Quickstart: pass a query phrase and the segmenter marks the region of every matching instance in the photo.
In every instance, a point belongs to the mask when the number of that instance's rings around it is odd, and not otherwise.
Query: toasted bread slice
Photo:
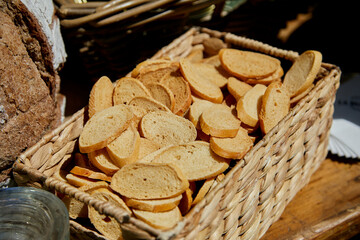
[[[144,84],[137,79],[130,77],[123,77],[117,81],[114,89],[113,98],[114,105],[123,104],[129,104],[130,101],[135,97],[151,97],[151,94]]]
[[[266,88],[266,86],[261,84],[256,84],[251,90],[247,91],[245,95],[238,100],[236,108],[238,118],[244,123],[252,127],[256,127],[258,125],[258,121],[259,121],[258,115],[260,111],[262,102],[262,96],[264,95]]]
[[[214,182],[216,178],[217,177],[213,177],[205,180],[199,190],[198,190],[196,195],[192,203],[192,206],[196,205],[198,203],[203,199],[210,189]]]
[[[111,176],[120,169],[116,166],[112,161],[105,147],[102,149],[98,150],[88,153],[88,156],[91,163],[97,168],[106,174],[110,176]]]
[[[204,49],[203,45],[196,45],[200,47],[193,47],[193,48],[189,54],[190,55],[186,56],[187,59],[193,62],[198,62],[202,61],[203,57],[203,49]]]
[[[138,160],[140,144],[140,136],[136,128],[131,124],[124,132],[122,132],[120,136],[106,146],[107,151],[113,163],[120,168],[127,164],[135,162]]]
[[[162,212],[171,210],[176,207],[177,207],[180,202],[182,195],[180,195],[170,198],[157,199],[153,200],[143,200],[127,198],[124,198],[125,203],[130,207],[134,209],[137,209],[145,211],[158,212]]]
[[[136,78],[141,72],[145,71],[145,69],[156,66],[157,67],[167,65],[171,63],[169,59],[148,59],[146,60],[141,62],[133,69],[131,73],[131,77]]]
[[[233,77],[230,77],[228,80],[227,88],[230,93],[236,100],[237,101],[248,91],[253,87],[247,83],[244,82]]]
[[[140,137],[140,141],[139,154],[138,159],[141,159],[149,154],[154,152],[160,149],[160,146],[154,142],[146,138],[142,137]]]
[[[81,153],[87,153],[104,148],[105,146],[121,134],[129,125],[134,116],[130,108],[126,105],[116,105],[109,108],[103,110],[97,113],[91,118],[87,121],[79,138],[79,148]]]
[[[219,71],[219,67],[221,70],[221,66],[217,67],[217,66],[211,64],[203,63],[193,63],[194,67],[199,75],[200,75],[204,78],[207,79],[212,82],[219,87],[222,88],[225,86],[226,86],[227,82],[228,74],[227,75],[225,71]]]
[[[67,208],[69,213],[69,216],[71,219],[84,218],[88,217],[88,208],[86,204],[71,197],[67,195],[62,199],[62,200]],[[101,188],[101,189],[108,188],[109,184],[104,181],[98,181],[91,184],[82,186],[83,187],[79,187],[79,190],[90,194],[94,191]]]
[[[151,112],[145,115],[142,119],[140,123],[139,129],[141,136],[142,136],[152,141],[161,146],[176,145],[188,142],[194,141],[196,138],[196,129],[194,125],[188,120],[175,114],[162,111],[157,111],[155,112]]]
[[[302,99],[306,96],[308,95],[308,94],[314,86],[314,84],[311,84],[306,90],[299,94],[291,98],[290,101],[291,106],[294,106],[296,104]]]
[[[147,67],[141,69],[139,73],[136,77],[138,79],[146,86],[149,84],[159,82],[163,76],[171,72],[176,72],[179,68],[179,64],[178,62],[168,61],[168,63],[155,66],[151,66]]]
[[[269,85],[266,90],[263,96],[261,109],[259,115],[260,128],[264,134],[268,133],[273,127],[277,125],[279,121],[283,119],[288,113],[290,109],[290,96],[286,89],[280,81],[274,82]]]
[[[201,130],[205,133],[212,136],[219,137],[234,137],[239,129],[241,123],[239,119],[233,114],[231,108],[223,104],[215,104],[210,108],[204,110],[200,117],[200,122]]]
[[[316,77],[316,76],[320,69],[322,61],[322,55],[319,51],[309,50],[301,54],[294,62],[290,69],[286,73],[284,77],[283,84],[290,94],[290,97],[294,97],[304,91],[312,85]]]
[[[184,77],[188,82],[192,91],[199,96],[204,99],[211,101],[215,103],[221,103],[223,99],[223,94],[219,86],[205,77],[199,72],[197,67],[190,61],[186,59],[181,59],[180,62],[180,69]]]
[[[119,222],[114,218],[101,213],[93,207],[88,206],[88,214],[90,221],[99,232],[109,239],[122,239],[122,231]],[[131,210],[127,207],[123,200],[117,195],[107,189],[100,189],[92,191],[91,195],[93,198],[109,202],[113,204],[122,208],[130,214],[132,214]]]
[[[281,80],[281,78],[284,74],[283,68],[280,65],[279,68],[271,75],[267,77],[258,79],[251,79],[253,78],[243,79],[244,83],[245,82],[252,85],[259,84],[268,85],[273,82]]]
[[[182,215],[185,215],[191,208],[193,200],[192,193],[193,195],[193,190],[192,192],[191,188],[188,188],[182,195],[181,201],[180,202],[178,206]]]
[[[162,111],[171,112],[171,110],[163,104],[160,102],[152,98],[146,97],[134,97],[129,103],[130,106],[138,107],[138,108],[146,110],[142,113],[149,113],[149,112],[161,110]],[[137,112],[137,115],[142,114],[139,112]]]
[[[174,95],[175,102],[173,111],[176,115],[183,116],[185,113],[189,108],[191,104],[191,92],[190,87],[187,81],[185,80],[180,71],[175,71],[177,72],[171,72],[165,75],[160,81],[160,83],[164,84],[166,86],[171,90]]]
[[[172,111],[174,110],[175,104],[175,98],[173,92],[165,85],[161,83],[151,83],[153,84],[148,84],[147,87],[149,90],[153,98],[167,107]]]
[[[280,61],[273,57],[263,54],[255,52],[227,48],[229,49],[221,49],[219,53],[220,60],[225,70],[237,77],[241,79],[256,79],[263,78],[267,77],[271,75],[278,69],[280,65]]]
[[[76,175],[77,174],[67,173],[65,177],[68,183],[74,186],[78,187],[87,186],[85,185],[90,185],[98,181],[99,180],[88,178],[88,177]]]
[[[141,199],[157,199],[174,197],[180,195],[189,187],[189,183],[181,171],[175,166],[170,164],[154,163],[131,163],[133,164],[128,164],[123,167],[112,177],[112,181],[110,187],[115,191],[128,198]]]
[[[90,92],[88,108],[88,114],[90,119],[95,113],[107,108],[111,107],[113,105],[113,101],[112,97],[114,88],[113,84],[109,78],[105,76],[99,78],[93,86]]]
[[[209,143],[201,141],[196,141],[188,143],[170,147],[166,149],[154,157],[152,161],[154,163],[167,163],[174,164],[179,167],[189,181],[194,181],[207,179],[217,175],[221,173],[227,169],[229,165],[229,160],[221,157],[215,154],[211,149]]]
[[[206,100],[200,100],[196,101],[190,106],[188,118],[194,125],[197,129],[201,129],[200,122],[200,117],[204,110],[205,110],[214,106],[214,103]]]
[[[163,230],[169,229],[175,226],[182,218],[181,212],[180,211],[178,207],[168,211],[162,212],[153,212],[140,210],[136,209],[132,209],[135,216],[145,222],[151,226],[152,226],[159,229],[165,229]]]
[[[111,181],[111,177],[108,176],[102,172],[97,172],[91,169],[85,167],[75,166],[69,172],[72,173],[72,174],[84,177],[88,177],[86,178],[97,180],[101,180],[109,182]]]
[[[225,158],[234,159],[239,159],[243,158],[248,151],[252,148],[253,144],[253,142],[249,136],[247,130],[244,129],[240,127],[235,137],[230,138],[226,138],[210,137],[210,146],[213,151],[218,155]]]

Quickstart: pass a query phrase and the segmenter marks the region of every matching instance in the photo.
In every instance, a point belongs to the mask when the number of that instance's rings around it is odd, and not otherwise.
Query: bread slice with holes
[[[146,86],[149,84],[159,82],[163,76],[167,74],[172,72],[176,72],[179,68],[179,62],[169,61],[167,63],[159,64],[160,65],[142,67],[139,72],[139,74],[135,77],[140,81]]]
[[[205,110],[210,108],[215,105],[214,103],[206,100],[205,100],[200,99],[196,101],[190,106],[188,118],[194,125],[197,129],[201,129],[200,122],[200,118],[202,114]]]
[[[101,213],[93,207],[88,206],[88,214],[90,221],[99,232],[109,239],[122,239],[122,231],[119,222],[114,218]],[[132,213],[125,203],[119,196],[107,189],[97,189],[90,194],[95,199],[101,200],[107,202],[109,202],[114,205],[120,207],[130,215],[132,215]]]
[[[179,203],[183,195],[179,195],[171,198],[156,199],[152,200],[143,200],[127,198],[123,198],[128,207],[135,209],[146,211],[157,212],[162,212],[171,210],[178,206]]]
[[[180,69],[184,77],[188,82],[192,91],[197,95],[204,99],[211,101],[215,103],[221,103],[223,99],[223,94],[220,87],[213,82],[208,79],[198,71],[198,68],[190,61],[186,59],[181,59],[180,62]]]
[[[214,104],[212,107],[205,109],[202,113],[200,117],[200,122],[201,130],[206,134],[217,137],[233,137],[236,135],[241,123],[241,122],[232,112],[231,108],[223,104]]]
[[[110,186],[114,191],[127,198],[142,199],[148,200],[151,199],[158,199],[174,197],[180,195],[190,186],[188,181],[179,168],[172,164],[160,163],[131,163],[133,164],[128,164],[121,168],[118,172],[113,175]]]
[[[178,116],[170,112],[158,111],[154,111],[146,114],[142,119],[139,126],[140,135],[154,142],[162,147],[170,145],[176,145],[188,142],[195,141],[197,134],[195,126],[188,120],[180,116]]]
[[[284,77],[283,84],[290,94],[290,97],[293,97],[301,93],[311,86],[315,80],[316,76],[320,69],[322,61],[322,55],[320,52],[313,50],[308,50],[303,53],[295,60],[293,64],[290,68],[286,73]]]
[[[267,77],[271,75],[278,69],[280,65],[280,61],[277,59],[268,55],[256,52],[240,50],[236,49],[227,48],[219,50],[219,55],[221,63],[225,70],[237,77],[241,79],[256,79],[263,78]]]
[[[284,118],[288,113],[290,109],[290,96],[286,89],[280,81],[278,81],[270,84],[267,88],[263,96],[261,109],[259,115],[259,119],[260,127],[263,133],[266,134]]]
[[[229,165],[229,160],[221,157],[215,154],[211,149],[209,143],[201,141],[195,141],[188,143],[169,147],[155,156],[151,162],[154,163],[167,163],[176,165],[183,173],[189,181],[195,181],[207,179],[217,175],[221,173],[227,169]]]
[[[101,77],[101,79],[100,77],[92,87],[89,97],[88,110],[88,114],[90,118],[97,112],[110,107],[113,105],[113,99],[112,99],[114,88],[113,84],[109,78],[105,76]]]
[[[120,168],[127,164],[135,162],[138,160],[140,144],[140,136],[136,128],[131,124],[127,129],[120,134],[120,136],[106,146],[107,151],[113,163]]]
[[[114,105],[123,104],[129,104],[129,103],[133,98],[138,97],[151,97],[151,93],[149,91],[145,86],[143,83],[136,79],[131,77],[123,77],[116,81],[115,88],[114,86],[113,99]]]
[[[175,98],[173,92],[165,85],[161,83],[151,83],[153,84],[148,84],[147,87],[148,88],[150,92],[152,97],[156,100],[164,105],[170,109],[170,111],[173,111],[175,106]]]
[[[104,148],[107,145],[122,133],[129,125],[134,116],[129,106],[121,104],[122,105],[116,105],[108,108],[96,113],[94,116],[87,121],[80,135],[79,140],[79,148],[81,153],[87,153]]]
[[[237,113],[237,117],[245,124],[251,127],[255,127],[258,126],[259,119],[258,117],[261,107],[262,101],[262,97],[264,94],[266,90],[266,86],[261,84],[256,84],[251,90],[247,91],[245,95],[238,100],[236,107]]]
[[[191,92],[190,87],[188,83],[184,78],[179,70],[174,72],[170,72],[163,76],[159,83],[161,83],[168,87],[174,95],[175,102],[173,112],[177,115],[182,116],[186,113],[189,108],[191,104]]]
[[[156,228],[165,230],[174,227],[182,218],[181,212],[180,211],[178,207],[168,211],[162,212],[153,212],[140,210],[136,209],[132,209],[135,216],[151,226]]]
[[[210,137],[210,146],[213,151],[218,155],[225,158],[234,159],[240,159],[244,157],[247,152],[251,149],[253,145],[253,141],[252,140],[248,134],[247,130],[246,130],[241,127],[240,127],[235,137],[230,138],[226,138]]]

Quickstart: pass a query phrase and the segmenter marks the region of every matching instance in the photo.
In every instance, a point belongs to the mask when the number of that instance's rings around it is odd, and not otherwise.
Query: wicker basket
[[[247,154],[243,159],[236,162],[224,179],[218,184],[172,229],[165,231],[156,229],[133,217],[120,208],[93,198],[88,194],[80,191],[76,188],[49,176],[53,173],[60,163],[77,151],[77,140],[86,119],[86,108],[81,109],[61,126],[45,137],[19,157],[13,166],[15,179],[21,185],[35,186],[69,195],[94,207],[99,211],[112,216],[120,222],[125,239],[254,239],[259,239],[280,216],[286,206],[301,188],[308,183],[311,175],[315,172],[326,157],[330,128],[332,123],[333,105],[341,74],[340,69],[334,65],[323,63],[322,68],[317,77],[315,86],[308,95],[297,104],[282,121],[260,140]],[[277,57],[289,65],[298,57],[298,53],[275,48],[260,42],[226,33],[201,28],[193,28],[159,51],[152,58],[167,56],[175,59],[186,55],[192,47],[191,40],[197,34],[205,32],[222,39],[232,47],[242,49],[249,49]],[[70,221],[72,235],[74,239],[106,239],[102,235],[88,228],[81,222]]]

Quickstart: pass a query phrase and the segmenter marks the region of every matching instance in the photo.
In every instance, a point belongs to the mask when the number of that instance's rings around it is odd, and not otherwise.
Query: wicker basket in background
[[[154,239],[259,239],[280,216],[286,206],[301,188],[308,183],[311,176],[318,168],[327,155],[327,148],[334,109],[333,105],[341,74],[339,67],[331,64],[323,63],[315,82],[315,86],[289,113],[282,121],[267,134],[248,152],[244,158],[236,162],[224,179],[218,184],[173,228],[166,231],[158,230],[131,216],[123,209],[93,198],[88,194],[50,176],[62,162],[71,157],[77,152],[77,141],[86,120],[87,113],[85,108],[78,111],[61,126],[45,137],[19,157],[13,167],[15,178],[20,185],[35,186],[66,194],[79,200],[114,218],[121,223],[122,228],[125,238]],[[296,52],[279,49],[264,43],[229,33],[216,31],[203,28],[192,28],[158,51],[152,58],[168,57],[176,59],[187,55],[193,47],[192,42],[193,37],[204,32],[221,39],[233,48],[244,49],[261,52],[276,57],[281,60],[285,70],[300,55]],[[71,234],[74,239],[106,239],[101,234],[88,228],[85,223],[71,220]]]

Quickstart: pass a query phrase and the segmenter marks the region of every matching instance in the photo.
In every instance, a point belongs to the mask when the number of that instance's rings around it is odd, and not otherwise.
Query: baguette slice
[[[140,123],[139,130],[141,135],[146,138],[154,142],[162,147],[170,145],[176,145],[188,142],[195,141],[197,133],[195,126],[188,120],[175,114],[162,111],[157,111],[155,112],[151,112],[145,115],[142,119]]]
[[[149,59],[144,61],[143,61],[136,65],[136,67],[132,70],[131,75],[131,77],[135,78],[143,71],[148,68],[152,67],[157,66],[157,67],[166,65],[170,64],[170,60],[166,59]]]
[[[189,181],[195,181],[207,179],[216,176],[224,171],[228,168],[229,164],[229,160],[221,157],[215,154],[211,149],[209,143],[201,141],[196,141],[184,144],[170,147],[166,149],[157,155],[153,158],[152,163],[166,163],[173,164],[180,168],[183,173]]]
[[[169,62],[165,64],[161,64],[157,66],[152,66],[146,67],[141,69],[139,73],[136,77],[138,79],[146,86],[149,84],[159,82],[163,76],[167,74],[172,72],[176,72],[179,68],[179,66],[178,62],[169,61]]]
[[[102,234],[108,239],[112,239],[116,240],[118,239],[122,239],[122,232],[120,224],[115,218],[108,216],[104,214],[100,214],[94,207],[88,206],[88,215],[91,222],[98,231]],[[122,208],[130,214],[131,214],[131,210],[127,207],[124,201],[117,195],[107,189],[103,188],[104,189],[100,189],[94,190],[91,194],[91,196],[96,199],[102,200],[113,204]]]
[[[256,84],[252,89],[247,92],[246,93],[243,97],[241,97],[237,103],[236,107],[237,113],[238,118],[245,124],[251,127],[255,127],[258,126],[258,122],[259,120],[258,116],[261,108],[262,100],[262,96],[264,95],[266,88],[266,86],[261,84]]]
[[[226,138],[210,137],[210,146],[213,151],[218,155],[225,158],[234,159],[239,159],[243,158],[248,151],[252,148],[253,144],[253,142],[249,136],[247,130],[244,129],[240,127],[235,137],[231,138]]]
[[[199,75],[200,75],[204,78],[208,79],[209,80],[219,87],[222,88],[227,85],[227,80],[228,76],[225,71],[219,71],[218,68],[222,69],[221,66],[217,67],[217,66],[205,63],[193,63],[194,67]]]
[[[104,76],[99,79],[96,82],[93,86],[90,92],[88,108],[88,114],[90,119],[95,113],[110,107],[114,104],[112,98],[114,87],[111,81],[108,77]]]
[[[244,82],[233,77],[229,77],[228,81],[227,88],[230,93],[236,100],[237,101],[243,96],[244,96],[246,92],[250,90],[253,87],[247,83]]]
[[[187,81],[185,80],[180,71],[175,71],[177,72],[171,72],[163,76],[164,77],[160,80],[160,84],[161,83],[168,87],[174,95],[175,102],[173,111],[176,115],[183,116],[189,108],[191,104],[191,92],[190,87]]]
[[[97,168],[103,172],[107,175],[111,176],[120,169],[116,166],[112,161],[105,147],[102,149],[98,150],[88,153],[88,157],[90,162]]]
[[[259,84],[268,85],[273,82],[281,80],[281,78],[284,74],[283,68],[280,65],[279,68],[271,75],[267,77],[258,79],[254,79],[248,78],[250,79],[244,79],[243,81],[247,83],[252,85]]]
[[[225,70],[237,77],[241,79],[256,79],[263,78],[267,77],[271,75],[278,69],[280,65],[280,61],[273,57],[263,54],[255,52],[249,51],[244,51],[236,49],[231,49],[221,49],[219,53],[220,60]]]
[[[129,104],[130,101],[135,97],[151,97],[151,93],[149,91],[145,86],[143,83],[136,79],[131,77],[123,77],[117,81],[114,89],[113,98],[114,105],[123,104]]]
[[[85,218],[88,217],[88,209],[86,204],[71,197],[67,195],[62,199],[69,212],[69,217],[73,219],[81,218]],[[97,189],[104,188],[108,188],[109,184],[103,181],[99,181],[92,184],[79,187],[79,190],[90,194]]]
[[[269,85],[266,90],[263,96],[261,109],[259,115],[259,121],[261,130],[265,134],[269,132],[273,127],[277,125],[279,121],[283,119],[288,113],[290,109],[290,97],[287,89],[282,86],[284,85],[280,82],[274,82]]]
[[[201,129],[200,122],[200,117],[204,110],[205,110],[214,106],[214,103],[206,100],[199,99],[198,101],[192,102],[194,103],[190,106],[188,118],[194,125],[197,129]]]
[[[153,111],[157,111],[161,110],[162,111],[171,112],[170,109],[160,102],[156,100],[151,97],[134,97],[129,103],[130,106],[133,107],[137,107],[145,110],[144,113],[152,112]],[[139,115],[139,112],[138,114],[135,115]]]
[[[178,206],[183,195],[180,195],[170,198],[157,199],[153,200],[143,200],[127,198],[123,198],[128,207],[135,209],[146,211],[157,212],[162,212],[171,210]]]
[[[188,82],[192,91],[199,96],[204,99],[211,101],[215,103],[221,103],[223,99],[223,94],[219,86],[203,76],[198,70],[196,66],[190,61],[186,59],[181,59],[180,62],[180,69],[184,77]]]
[[[148,84],[147,87],[149,90],[153,98],[167,107],[172,111],[174,110],[175,104],[175,99],[174,95],[170,89],[168,87],[161,83],[151,83],[153,84]]]
[[[74,166],[70,171],[72,174],[80,176],[90,178],[88,179],[101,180],[109,182],[111,181],[111,177],[108,176],[102,172],[97,172],[86,167]]]
[[[194,206],[202,200],[208,192],[215,181],[216,177],[211,177],[213,178],[206,179],[198,191],[192,203],[192,206]]]
[[[116,105],[109,108],[103,110],[97,113],[91,118],[88,121],[85,125],[81,134],[79,138],[79,148],[81,153],[87,153],[104,148],[105,146],[121,134],[129,125],[134,116],[129,106],[123,105]]]
[[[133,164],[128,164],[121,168],[118,172],[113,175],[110,187],[121,195],[128,198],[141,199],[158,199],[174,197],[180,195],[189,187],[189,183],[181,171],[176,166],[168,164],[154,163],[131,163]]]
[[[231,108],[223,104],[214,104],[213,106],[204,110],[200,117],[200,122],[201,130],[206,134],[217,137],[233,137],[236,135],[241,123],[237,117],[233,115]]]
[[[316,76],[320,69],[322,61],[322,55],[319,51],[309,50],[303,53],[296,59],[291,67],[287,72],[284,77],[283,85],[287,89],[290,94],[290,97],[293,97],[301,93],[311,86],[315,80]]]
[[[159,229],[165,229],[163,230],[169,229],[175,226],[182,218],[181,212],[180,211],[178,207],[175,208],[169,211],[161,212],[156,212],[144,211],[136,209],[132,209],[135,216],[140,219],[152,226]]]
[[[140,141],[139,154],[138,158],[139,160],[148,155],[160,149],[160,146],[154,142],[146,138],[140,137]]]
[[[112,161],[116,166],[120,168],[127,164],[132,163],[138,160],[140,144],[140,136],[137,130],[133,125],[131,125],[123,132],[122,132],[120,136],[116,138],[116,139],[106,146],[107,151]]]
[[[182,195],[182,197],[180,202],[178,206],[182,215],[184,215],[190,210],[192,205],[193,199],[192,194],[193,196],[193,190],[190,188],[188,188]]]
[[[83,186],[90,185],[98,181],[99,180],[88,178],[88,177],[76,175],[77,174],[67,173],[65,177],[66,181],[70,184],[77,187],[81,187]]]

